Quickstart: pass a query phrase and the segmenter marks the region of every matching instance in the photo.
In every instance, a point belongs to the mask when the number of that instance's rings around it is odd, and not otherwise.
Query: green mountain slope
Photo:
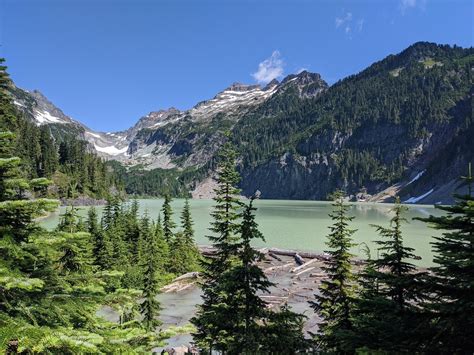
[[[322,199],[338,187],[343,187],[349,193],[355,194],[364,186],[372,195],[395,183],[402,183],[422,171],[427,170],[416,182],[411,189],[401,189],[401,193],[408,197],[441,187],[445,182],[459,175],[473,155],[473,146],[466,145],[466,150],[458,153],[455,166],[451,166],[452,160],[446,162],[448,174],[439,167],[439,161],[453,155],[453,149],[472,129],[472,67],[474,63],[474,50],[443,46],[429,43],[417,43],[396,56],[390,56],[355,75],[338,82],[314,100],[295,102],[292,96],[276,96],[266,102],[254,115],[241,120],[234,129],[234,138],[241,148],[243,159],[243,191],[248,195],[258,188],[266,198]],[[264,115],[276,107],[289,107],[276,114]]]

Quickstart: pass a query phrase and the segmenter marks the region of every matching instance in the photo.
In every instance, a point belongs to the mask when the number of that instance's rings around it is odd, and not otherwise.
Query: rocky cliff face
[[[242,194],[249,195],[259,189],[263,198],[308,199],[324,199],[337,188],[341,188],[356,199],[390,201],[396,193],[409,202],[447,202],[457,184],[455,180],[473,157],[473,146],[467,142],[472,129],[472,80],[473,50],[418,42],[399,54],[389,56],[358,74],[349,77],[329,87],[319,74],[305,71],[287,76],[280,82],[274,80],[264,87],[234,83],[211,99],[196,104],[193,108],[183,111],[173,108],[151,112],[126,131],[105,133],[96,132],[67,116],[37,91],[29,92],[15,88],[13,93],[17,107],[39,125],[49,124],[58,136],[70,133],[81,135],[103,157],[120,161],[127,166],[139,165],[146,170],[160,168],[186,171],[190,168],[200,169],[199,178],[182,188],[190,189],[200,181],[206,180],[215,173],[210,168],[227,130],[233,132],[233,140],[241,156],[238,164],[242,174]]]

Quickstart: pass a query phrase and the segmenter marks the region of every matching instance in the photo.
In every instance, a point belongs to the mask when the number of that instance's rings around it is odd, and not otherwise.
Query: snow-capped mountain
[[[101,156],[109,158],[120,155],[125,154],[128,148],[128,144],[126,143],[123,135],[117,134],[109,134],[95,131],[82,124],[82,123],[68,116],[51,102],[40,92],[36,90],[29,91],[14,87],[12,93],[14,98],[13,102],[23,114],[38,125],[49,125],[54,135],[64,135],[71,134],[82,138],[90,143],[91,149],[94,149]]]
[[[175,143],[172,139],[165,142],[142,139],[147,135],[168,126],[178,127],[187,122],[193,122],[197,124],[207,125],[215,118],[237,120],[246,113],[264,102],[277,92],[288,89],[291,85],[295,85],[297,80],[301,81],[300,85],[308,86],[322,80],[319,75],[305,72],[296,75],[292,75],[284,79],[281,84],[276,79],[263,88],[259,85],[247,85],[239,83],[234,83],[211,99],[200,102],[190,109],[183,111],[173,108],[154,111],[139,119],[135,125],[124,131],[114,132],[98,132],[91,129],[80,122],[68,116],[51,102],[39,90],[29,91],[18,88],[13,88],[14,103],[21,111],[38,125],[48,125],[61,134],[73,133],[78,134],[85,140],[89,142],[91,148],[104,158],[118,160],[128,165],[142,164],[149,169],[159,167],[168,168],[177,166],[171,160],[170,151]],[[314,93],[319,93],[327,87],[324,82]],[[192,165],[199,161],[190,161],[188,165]]]
[[[55,136],[73,134],[88,140],[91,149],[107,159],[117,160],[130,168],[130,193],[158,194],[156,181],[163,188],[172,188],[176,191],[198,191],[197,196],[207,196],[212,189],[204,184],[211,181],[216,154],[225,139],[225,132],[232,131],[232,140],[239,150],[239,169],[242,176],[240,187],[245,195],[253,194],[258,188],[263,198],[304,199],[324,199],[337,188],[343,188],[357,200],[390,201],[395,194],[408,203],[446,203],[459,186],[457,178],[464,173],[473,156],[472,91],[471,74],[473,50],[420,42],[395,55],[391,55],[356,74],[348,77],[329,87],[319,74],[304,72],[287,76],[280,82],[274,80],[264,87],[235,83],[215,95],[187,110],[169,109],[153,111],[138,120],[134,126],[119,132],[97,132],[69,117],[37,91],[30,92],[15,88],[13,94],[15,104],[37,125],[47,125]]]

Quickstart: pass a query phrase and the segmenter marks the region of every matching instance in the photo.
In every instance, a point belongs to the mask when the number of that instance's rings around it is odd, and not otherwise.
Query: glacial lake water
[[[255,247],[273,247],[308,251],[321,252],[327,249],[325,243],[331,221],[328,215],[332,209],[331,202],[312,201],[261,200],[256,200],[255,205],[258,209],[256,213],[256,219],[265,237],[266,242],[257,241]],[[393,215],[391,211],[393,205],[387,204],[365,203],[350,203],[349,215],[355,216],[350,228],[357,229],[354,235],[354,240],[358,245],[353,248],[353,253],[359,256],[363,256],[362,247],[365,243],[371,249],[372,257],[378,256],[374,241],[379,237],[371,224],[388,226],[390,219]],[[431,206],[409,205],[405,216],[409,222],[403,226],[404,239],[407,246],[413,247],[421,258],[416,264],[423,267],[433,266],[431,244],[432,236],[439,236],[440,232],[428,227],[425,223],[411,219],[415,217],[426,217],[430,215],[441,215],[443,212]],[[191,211],[195,224],[195,239],[198,244],[206,245],[210,244],[206,237],[211,219],[210,215],[214,202],[210,200],[190,200]],[[139,199],[141,213],[147,212],[150,217],[156,219],[163,203],[163,199]],[[41,220],[41,224],[48,229],[54,228],[57,224],[61,213],[65,212],[65,207],[61,207],[58,211]],[[179,226],[179,216],[184,203],[183,199],[174,199],[172,205],[176,221]],[[80,215],[86,216],[88,207],[78,207]],[[98,211],[102,211],[102,207],[97,207]]]

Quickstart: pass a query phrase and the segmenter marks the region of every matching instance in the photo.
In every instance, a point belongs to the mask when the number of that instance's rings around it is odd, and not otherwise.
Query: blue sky
[[[10,74],[17,85],[30,90],[39,89],[67,114],[97,130],[108,131],[128,128],[140,117],[151,111],[173,106],[182,109],[190,108],[199,101],[210,98],[233,82],[253,83],[266,81],[305,69],[319,73],[330,83],[361,70],[389,54],[397,53],[416,41],[429,41],[466,47],[473,46],[473,2],[469,0],[374,0],[368,1],[258,0],[133,0],[0,0],[0,56],[6,58]]]

